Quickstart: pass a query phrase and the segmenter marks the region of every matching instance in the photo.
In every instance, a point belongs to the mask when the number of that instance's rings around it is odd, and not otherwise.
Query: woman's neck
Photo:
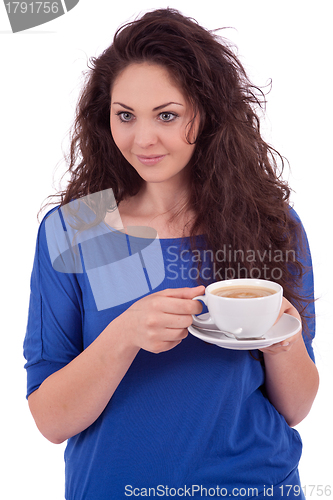
[[[172,216],[181,211],[184,206],[189,204],[189,195],[187,186],[185,187],[178,186],[176,187],[172,185],[167,186],[163,183],[157,184],[149,184],[144,186],[140,193],[138,193],[137,202],[138,204],[144,212],[152,214],[155,216],[160,216],[164,214],[168,214],[168,216]]]
[[[160,238],[166,238],[181,237],[189,234],[189,227],[184,231],[185,226],[188,226],[189,221],[193,220],[194,216],[189,206],[189,196],[188,189],[179,186],[176,188],[175,186],[155,183],[153,184],[144,185],[137,195],[126,199],[119,204],[119,211],[124,227],[137,225],[153,227],[157,232]]]

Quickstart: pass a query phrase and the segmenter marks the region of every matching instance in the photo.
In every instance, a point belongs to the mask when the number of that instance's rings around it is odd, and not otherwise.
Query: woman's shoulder
[[[39,227],[38,238],[38,246],[40,255],[48,256],[54,270],[64,274],[73,273],[82,273],[82,265],[74,243],[76,231],[70,224],[60,205],[57,205],[51,209],[44,215]]]
[[[292,205],[288,205],[289,213],[292,219],[296,222],[302,225],[302,223],[301,219],[296,211]]]
[[[40,220],[39,225],[38,234],[40,235],[44,233],[45,233],[46,228],[50,223],[50,221],[54,221],[59,216],[56,212],[60,212],[60,205],[56,205],[50,209],[45,212]]]

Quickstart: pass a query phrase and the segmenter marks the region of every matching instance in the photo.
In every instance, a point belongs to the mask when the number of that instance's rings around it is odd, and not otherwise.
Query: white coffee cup
[[[282,301],[283,291],[282,287],[277,283],[270,281],[258,279],[234,279],[215,282],[206,287],[205,295],[194,297],[193,300],[198,300],[203,302],[207,306],[210,316],[206,319],[201,319],[200,316],[193,316],[195,321],[194,326],[208,328],[214,324],[224,333],[238,338],[239,339],[256,338],[264,336],[277,320],[280,310]],[[212,292],[217,289],[236,287],[266,288],[272,292],[266,296],[250,298],[233,298],[216,295]]]

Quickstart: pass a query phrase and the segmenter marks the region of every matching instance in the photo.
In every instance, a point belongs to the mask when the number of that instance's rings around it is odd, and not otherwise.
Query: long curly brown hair
[[[191,164],[190,204],[196,215],[190,230],[194,245],[194,236],[204,227],[207,246],[215,257],[215,265],[223,271],[215,279],[239,277],[259,277],[279,282],[284,287],[284,295],[302,312],[306,298],[300,296],[299,288],[304,270],[300,261],[301,253],[295,248],[302,248],[302,233],[299,222],[291,215],[289,204],[290,188],[281,178],[284,162],[282,156],[264,141],[260,133],[259,113],[265,106],[265,94],[250,82],[243,67],[230,44],[225,40],[173,9],[161,9],[147,13],[140,18],[121,27],[116,33],[112,44],[97,58],[92,59],[86,81],[78,103],[76,117],[72,133],[69,160],[70,181],[65,191],[60,194],[62,205],[88,194],[112,188],[117,203],[138,193],[143,181],[117,148],[110,131],[110,105],[111,91],[116,78],[129,64],[146,62],[158,64],[166,68],[200,117],[200,127]]]

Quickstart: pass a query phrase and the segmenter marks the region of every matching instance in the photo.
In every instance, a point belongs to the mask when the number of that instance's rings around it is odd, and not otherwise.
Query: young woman
[[[31,284],[31,301],[25,345],[29,406],[40,432],[54,444],[66,441],[66,500],[106,500],[137,496],[211,497],[242,496],[303,498],[298,471],[302,445],[295,427],[308,413],[317,392],[318,380],[311,344],[314,335],[312,267],[306,237],[299,218],[288,204],[289,188],[278,176],[276,159],[283,159],[262,139],[255,107],[261,105],[258,90],[250,84],[242,67],[227,43],[173,9],[153,11],[117,31],[112,45],[94,62],[78,105],[70,156],[70,181],[58,208],[46,216],[40,227]],[[163,260],[163,278],[142,295],[116,301],[122,289],[133,291],[139,278],[129,272],[100,297],[111,301],[98,308],[91,270],[83,253],[83,243],[76,244],[81,268],[57,269],[50,241],[60,248],[60,235],[52,233],[51,217],[57,217],[64,236],[71,233],[70,217],[64,218],[65,209],[76,201],[112,189],[123,231],[114,224],[115,205],[93,200],[94,221],[86,227],[103,226],[106,232],[116,230],[128,240],[134,227],[147,227],[158,234]],[[187,334],[193,315],[201,313],[202,306],[191,298],[203,293],[206,283],[234,277],[259,277],[279,282],[285,290],[281,311],[301,319],[304,328],[283,342],[255,351],[223,349]],[[106,239],[99,240],[104,255],[110,255]]]

